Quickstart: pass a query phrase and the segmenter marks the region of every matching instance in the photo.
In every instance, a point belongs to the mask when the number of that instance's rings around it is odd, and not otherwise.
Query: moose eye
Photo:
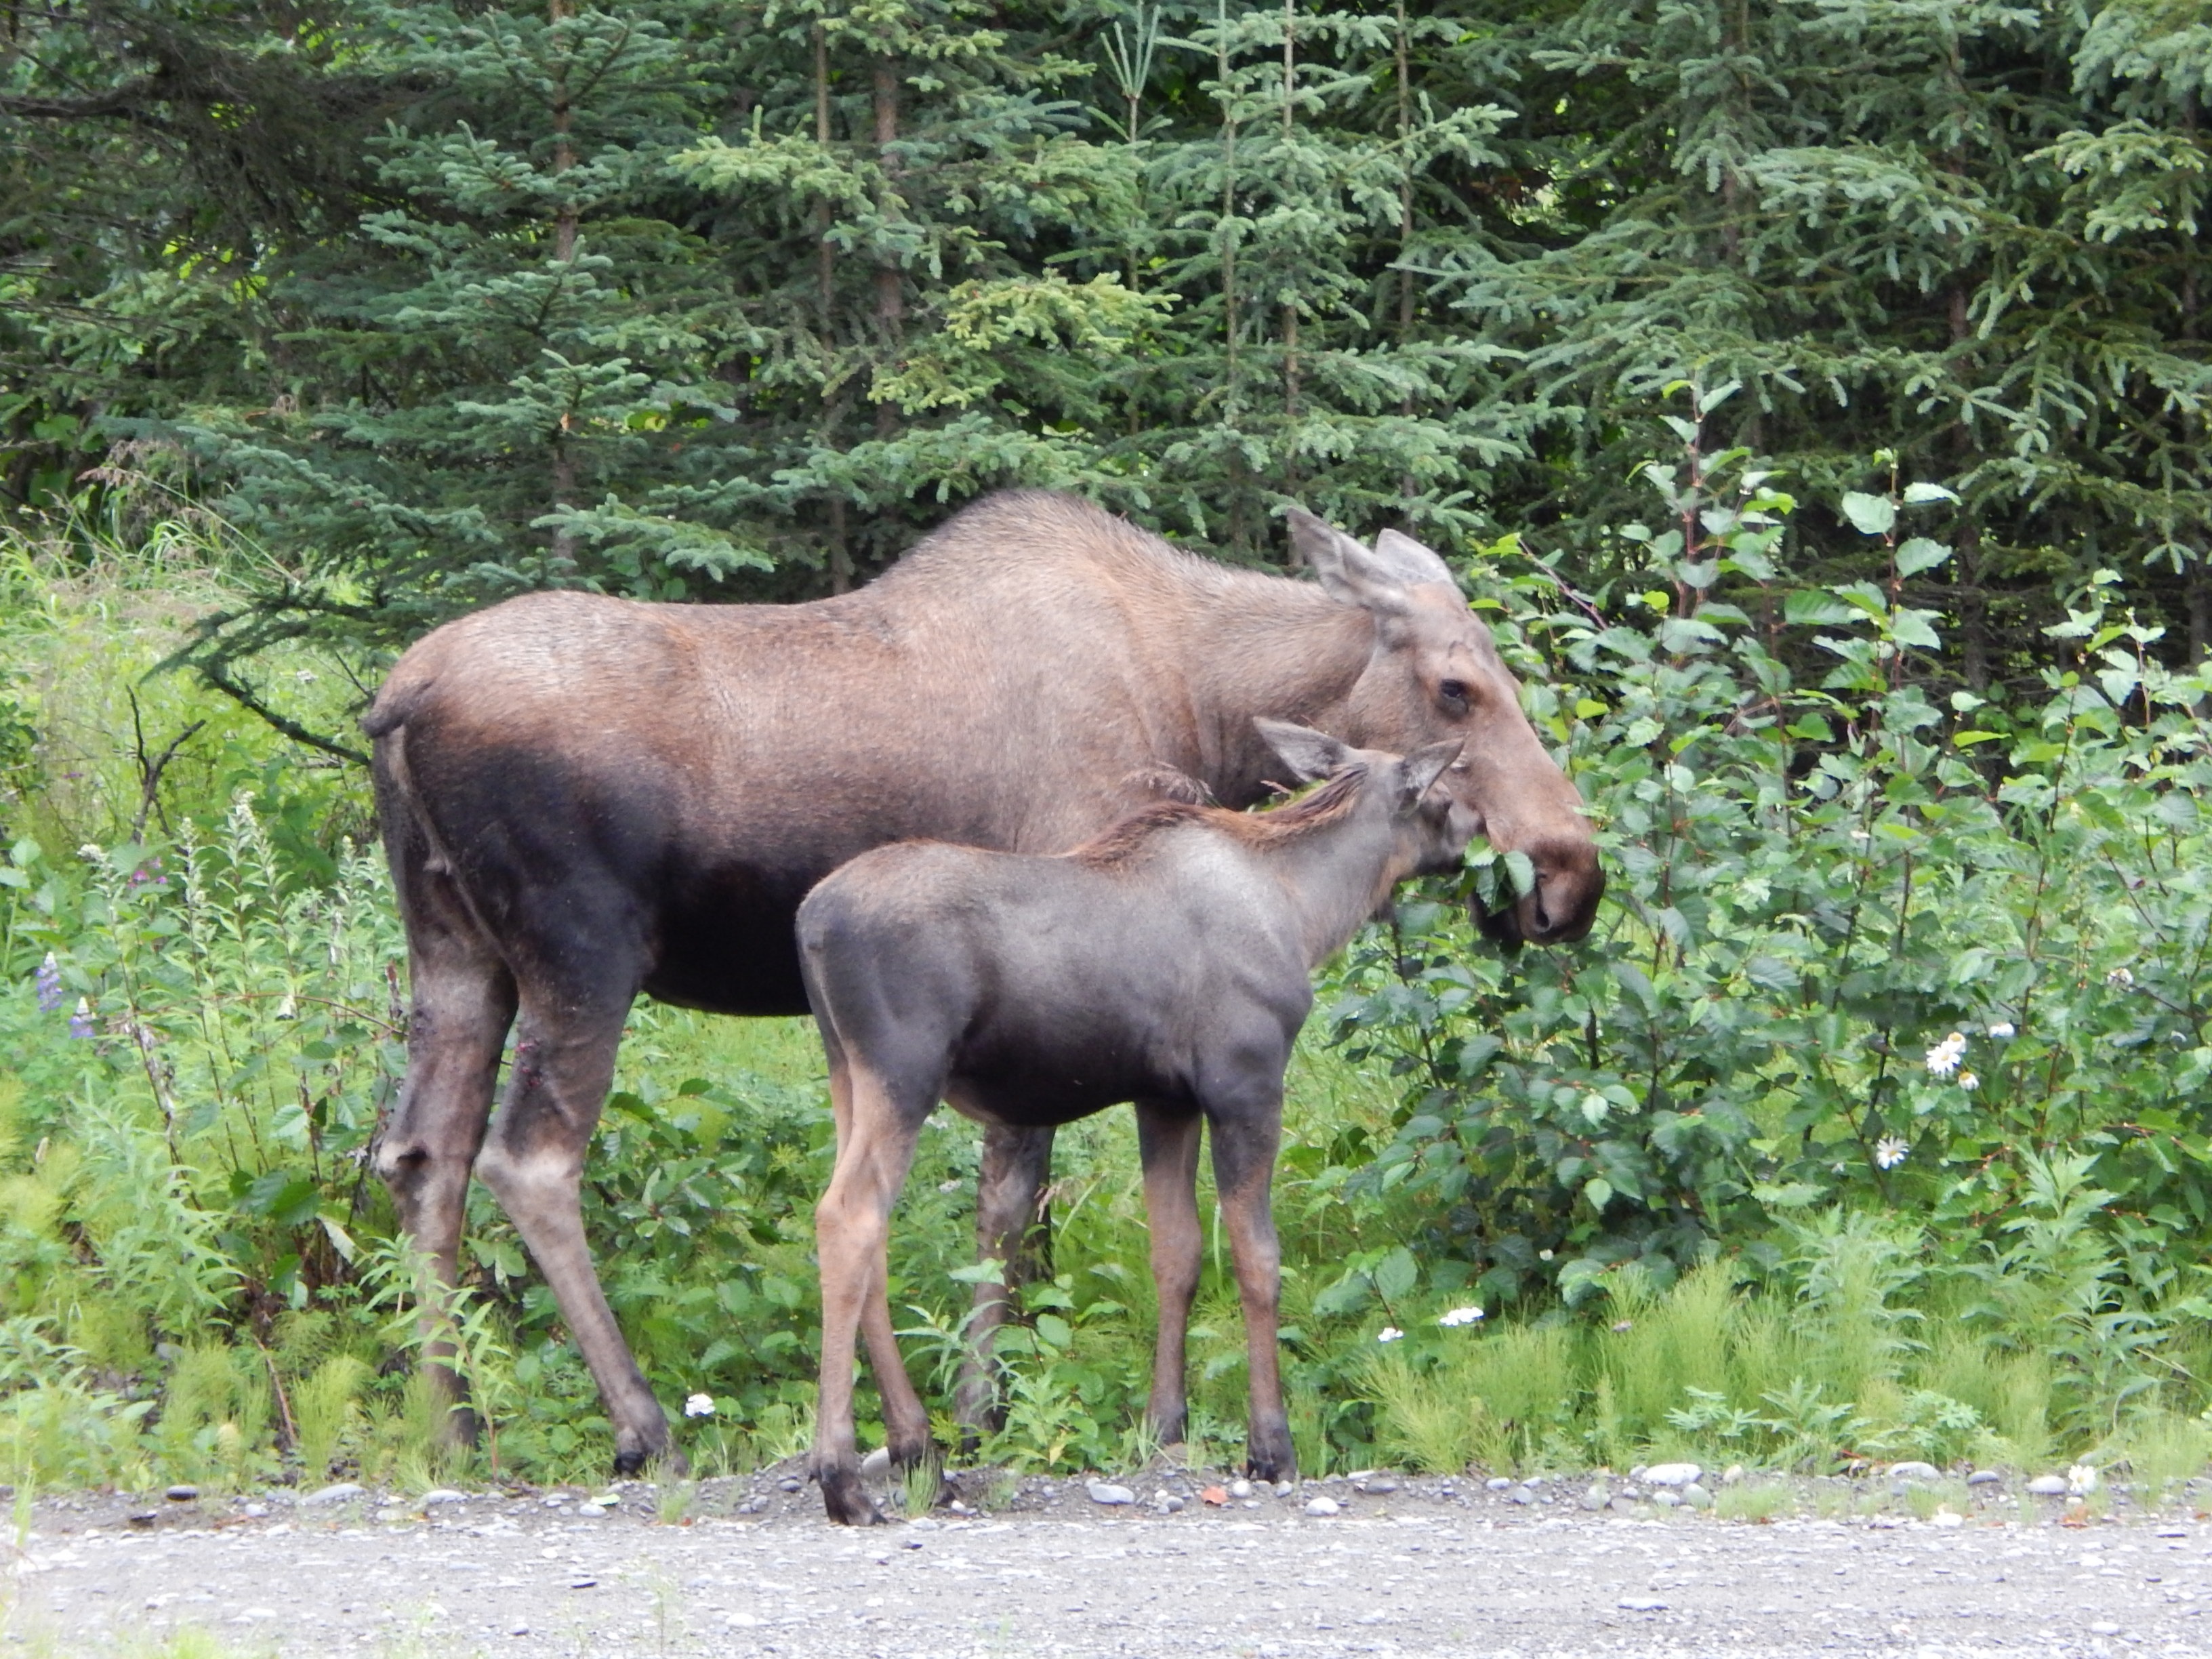
[[[1440,697],[1447,704],[1463,710],[1468,701],[1468,691],[1466,684],[1456,679],[1445,679],[1440,683],[1438,689]]]

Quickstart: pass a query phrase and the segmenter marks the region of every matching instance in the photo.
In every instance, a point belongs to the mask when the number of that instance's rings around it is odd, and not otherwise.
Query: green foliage
[[[10,210],[0,218],[0,484],[21,506],[98,500],[151,467],[222,509],[252,552],[251,592],[204,623],[195,661],[266,710],[345,747],[331,712],[302,706],[265,659],[307,638],[374,663],[433,620],[521,587],[573,584],[647,597],[789,597],[846,586],[971,495],[1009,483],[1071,486],[1239,562],[1276,557],[1270,516],[1294,499],[1363,531],[1395,520],[1449,544],[1520,532],[1593,592],[1643,568],[1642,544],[1617,537],[1680,380],[1696,379],[1728,441],[1778,458],[1824,507],[1802,526],[1797,563],[1851,608],[1879,588],[1899,647],[1932,653],[1934,608],[1956,624],[1923,676],[1981,695],[2034,689],[2045,627],[2101,568],[2121,572],[2169,667],[2212,642],[2201,252],[2203,29],[2161,5],[1903,9],[1861,3],[1485,8],[1029,0],[983,13],[963,0],[662,0],[618,9],[379,0],[304,39],[278,11],[161,0],[120,16],[76,0],[26,15],[0,75]],[[1889,504],[1862,463],[1883,449],[1949,492]],[[1806,676],[1805,636],[1769,647]]]

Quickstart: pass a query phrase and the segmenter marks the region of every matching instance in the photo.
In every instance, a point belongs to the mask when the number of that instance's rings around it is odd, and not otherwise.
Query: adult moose
[[[1185,1415],[1185,1336],[1203,1255],[1194,1182],[1201,1123],[1208,1133],[1249,1336],[1249,1468],[1270,1480],[1296,1473],[1278,1368],[1279,1252],[1269,1207],[1285,1069],[1312,1001],[1310,976],[1409,875],[1450,869],[1473,835],[1473,813],[1433,787],[1463,745],[1446,740],[1406,757],[1354,749],[1307,727],[1261,720],[1258,729],[1294,775],[1327,786],[1295,804],[1255,815],[1173,802],[1146,809],[1069,854],[1042,858],[922,841],[866,853],[827,878],[799,907],[796,931],[807,990],[828,1053],[839,1110],[836,1170],[817,1212],[824,1320],[813,1468],[831,1519],[850,1524],[881,1519],[861,1484],[852,1409],[855,1331],[884,1294],[889,1219],[923,1124],[941,1097],[985,1124],[1051,1127],[1125,1101],[1136,1103],[1159,1312],[1151,1420],[1180,1425]]]
[[[401,657],[365,718],[388,853],[408,935],[412,987],[408,1077],[375,1151],[403,1227],[451,1281],[471,1166],[501,1200],[552,1290],[605,1401],[623,1473],[669,1449],[668,1422],[629,1352],[597,1280],[581,1225],[578,1185],[629,1008],[637,995],[733,1015],[806,1011],[792,924],[801,898],[828,872],[876,845],[918,837],[1033,854],[1070,849],[1146,801],[1196,787],[1231,807],[1260,799],[1272,763],[1252,719],[1291,718],[1353,744],[1404,753],[1448,738],[1465,744],[1442,785],[1498,847],[1529,856],[1535,885],[1492,925],[1539,943],[1583,936],[1603,885],[1580,801],[1519,710],[1515,682],[1439,558],[1395,532],[1368,548],[1302,513],[1291,516],[1291,538],[1319,583],[1228,568],[1178,550],[1072,496],[1012,491],[971,505],[872,584],[848,595],[794,606],[670,606],[558,592],[525,596],[441,627]],[[1043,1186],[1050,1129],[988,1133],[977,1232],[986,1255],[1013,1261]],[[903,1381],[886,1310],[864,1322],[897,1459],[927,1452],[927,1413]],[[978,1348],[987,1345],[1005,1292],[979,1285]],[[505,1100],[490,1114],[505,1035],[520,1017]],[[980,1364],[963,1396],[963,1421],[988,1410]]]

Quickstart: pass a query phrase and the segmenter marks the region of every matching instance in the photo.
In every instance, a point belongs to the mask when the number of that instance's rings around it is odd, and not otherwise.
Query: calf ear
[[[1389,614],[1401,613],[1409,607],[1403,581],[1392,574],[1392,567],[1358,541],[1316,517],[1293,507],[1287,514],[1294,550],[1314,571],[1323,590],[1338,601]]]
[[[1386,529],[1377,538],[1372,555],[1376,562],[1388,570],[1399,583],[1410,586],[1439,582],[1458,590],[1456,580],[1441,557],[1428,547],[1395,530]]]
[[[1319,732],[1296,724],[1260,717],[1254,721],[1263,739],[1302,781],[1312,781],[1325,778],[1346,764],[1352,752],[1344,743]]]
[[[1449,767],[1459,757],[1464,748],[1464,740],[1452,739],[1425,746],[1405,757],[1405,804],[1409,807],[1421,800]]]

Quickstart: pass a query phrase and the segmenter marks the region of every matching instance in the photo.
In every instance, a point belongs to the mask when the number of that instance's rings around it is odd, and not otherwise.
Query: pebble
[[[1613,1498],[1609,1506],[1613,1512],[1622,1516],[1633,1516],[1638,1512],[1638,1506],[1633,1499],[1625,1494]]]
[[[1700,1485],[1693,1483],[1681,1489],[1681,1502],[1686,1506],[1701,1510],[1710,1509],[1714,1502],[1713,1496]]]
[[[1972,1487],[2002,1484],[2002,1477],[1999,1471],[1982,1469],[1972,1472],[1967,1478],[1967,1485]]]
[[[2090,1624],[2089,1628],[2091,1633],[2102,1636],[2118,1635],[2121,1632],[2121,1626],[2117,1623],[2110,1621],[2099,1621]]]
[[[1582,1495],[1580,1500],[1581,1506],[1586,1510],[1595,1511],[1603,1510],[1610,1501],[1610,1495],[1607,1488],[1601,1484],[1593,1484]]]
[[[1134,1491],[1126,1486],[1092,1480],[1085,1486],[1089,1496],[1095,1504],[1109,1506],[1133,1504],[1136,1501]]]
[[[1156,1512],[1164,1515],[1177,1513],[1186,1508],[1186,1501],[1182,1497],[1162,1491],[1156,1492],[1152,1504]]]
[[[787,1476],[779,1480],[777,1484],[778,1490],[787,1493],[799,1492],[804,1484],[797,1476]]]
[[[1336,1500],[1325,1496],[1317,1496],[1307,1501],[1304,1506],[1304,1514],[1314,1516],[1332,1516],[1340,1514],[1341,1507]]]
[[[1240,1500],[1252,1498],[1254,1488],[1250,1480],[1240,1478],[1231,1482],[1227,1488],[1228,1497]]]
[[[890,1460],[887,1447],[878,1447],[867,1454],[860,1462],[860,1473],[864,1480],[880,1483],[887,1480],[890,1473]]]
[[[469,1494],[455,1489],[438,1488],[423,1493],[419,1502],[426,1508],[441,1504],[468,1501]]]
[[[1504,1477],[1492,1477],[1486,1481],[1486,1489],[1494,1492],[1503,1492],[1511,1489],[1516,1483],[1510,1479]]]
[[[1503,1494],[1506,1502],[1517,1504],[1527,1504],[1534,1502],[1535,1493],[1526,1485],[1512,1486]]]
[[[1668,1605],[1662,1599],[1649,1596],[1624,1596],[1617,1601],[1616,1606],[1622,1610],[1642,1613],[1650,1613],[1667,1610]]]
[[[1941,1479],[1941,1472],[1929,1463],[1920,1461],[1906,1461],[1893,1464],[1887,1472],[1892,1478],[1906,1480],[1930,1481]]]
[[[1685,1500],[1672,1488],[1662,1487],[1653,1493],[1652,1501],[1662,1509],[1671,1509],[1680,1506]]]
[[[1700,1466],[1691,1462],[1675,1462],[1653,1466],[1645,1470],[1640,1478],[1648,1484],[1659,1487],[1684,1487],[1698,1480],[1702,1472]]]
[[[908,1532],[926,1533],[940,1529],[940,1523],[931,1518],[926,1516],[915,1518],[905,1524]]]
[[[2064,1475],[2050,1474],[2035,1477],[2027,1482],[2027,1490],[2030,1494],[2039,1496],[2065,1496],[2069,1491],[2069,1482]]]
[[[599,1502],[592,1501],[580,1504],[573,1513],[580,1517],[598,1518],[609,1513],[609,1506],[604,1506]]]
[[[1401,1489],[1399,1481],[1388,1475],[1376,1475],[1370,1478],[1364,1484],[1364,1491],[1373,1495],[1385,1495],[1396,1492]]]
[[[270,1512],[268,1506],[258,1502],[249,1502],[243,1506],[241,1513],[246,1517],[255,1519],[265,1517]]]
[[[307,1495],[300,1500],[301,1507],[320,1507],[339,1504],[364,1496],[365,1489],[358,1483],[347,1481],[331,1484]]]
[[[194,1485],[179,1484],[168,1486],[163,1495],[171,1502],[188,1502],[195,1500],[199,1497],[199,1489]]]
[[[1273,1488],[1274,1495],[1279,1498],[1291,1497],[1295,1492],[1296,1488],[1294,1481],[1283,1480],[1277,1482]]]

